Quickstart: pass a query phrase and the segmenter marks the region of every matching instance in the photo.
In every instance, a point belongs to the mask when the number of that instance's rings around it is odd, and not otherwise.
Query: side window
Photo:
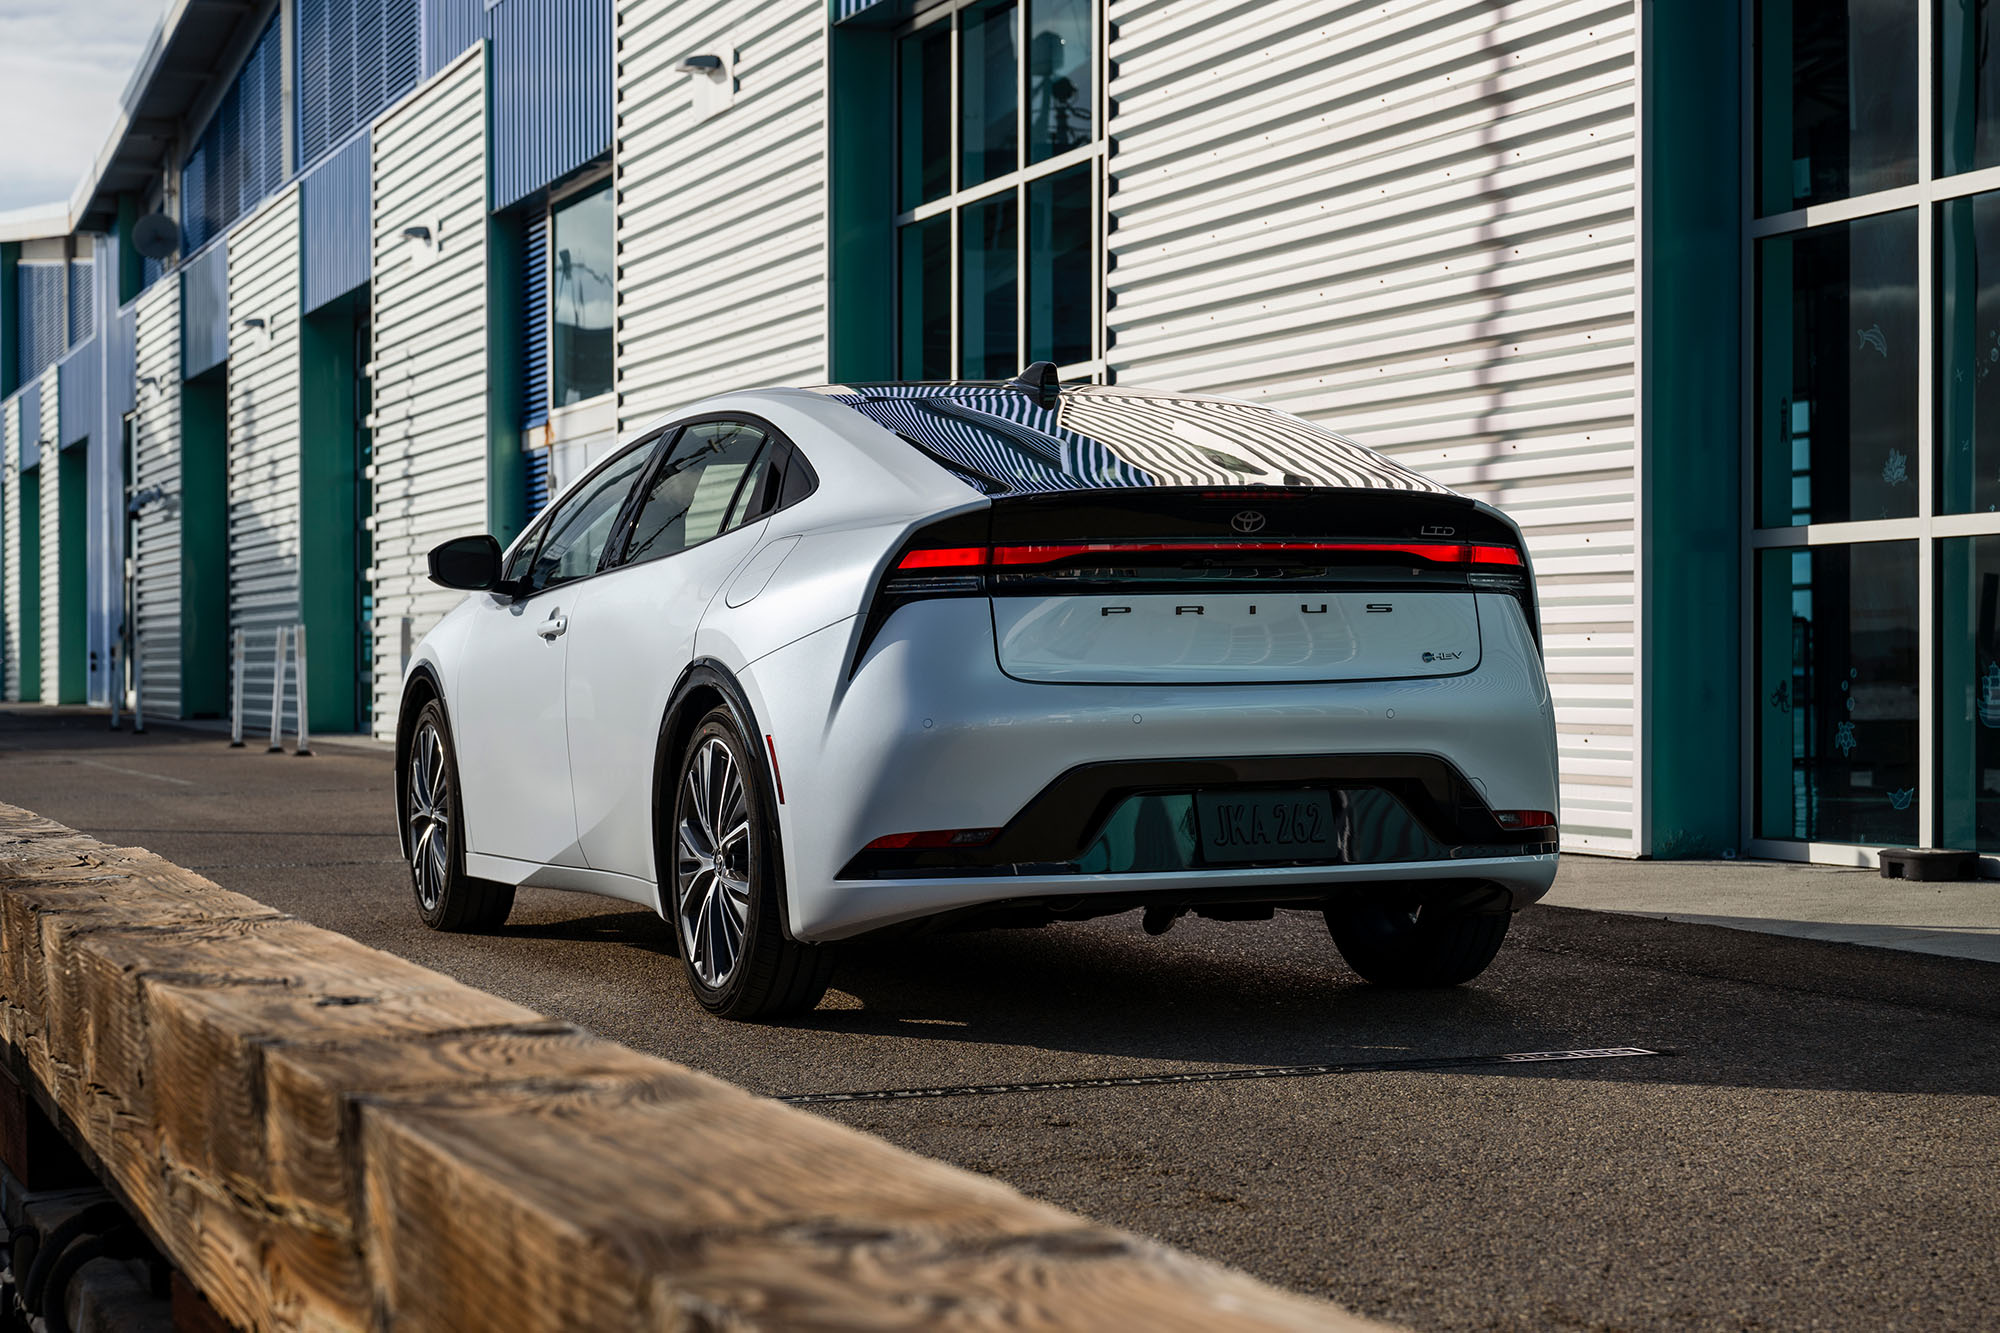
[[[769,468],[768,437],[756,427],[736,422],[704,422],[685,428],[636,511],[623,563],[636,564],[667,556],[705,542],[744,521],[750,497]]]
[[[513,550],[504,566],[502,575],[504,582],[517,583],[525,580],[529,574],[547,525],[537,523]]]
[[[535,591],[594,573],[636,478],[652,453],[651,441],[642,441],[627,449],[573,495],[562,502],[550,518],[527,581]]]

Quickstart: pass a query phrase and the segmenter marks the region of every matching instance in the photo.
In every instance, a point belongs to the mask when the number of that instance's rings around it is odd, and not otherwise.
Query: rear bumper
[[[1303,907],[1322,900],[1337,902],[1343,896],[1402,886],[1414,889],[1443,882],[1482,881],[1505,891],[1514,910],[1544,897],[1554,880],[1559,856],[1550,853],[1526,856],[1360,865],[1331,865],[1213,869],[1172,873],[1019,875],[838,881],[815,892],[815,916],[809,938],[826,943],[899,923],[968,908],[1017,902],[1129,897],[1131,906],[1179,899],[1206,904],[1292,901]]]

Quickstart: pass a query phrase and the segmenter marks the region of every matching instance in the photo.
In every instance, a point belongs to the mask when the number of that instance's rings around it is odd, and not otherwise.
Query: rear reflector
[[[868,843],[865,850],[907,850],[978,846],[991,842],[1000,832],[1000,828],[975,828],[956,830],[939,830],[893,834],[878,838]]]
[[[1512,830],[1546,828],[1556,828],[1556,818],[1554,813],[1543,811],[1519,810],[1495,811],[1495,818],[1503,828]]]
[[[920,549],[907,552],[898,563],[897,570],[1039,566],[1092,555],[1121,556],[1139,554],[1235,554],[1296,553],[1330,555],[1399,555],[1441,564],[1522,567],[1521,552],[1504,545],[1444,542],[1288,541],[1245,542],[1240,541],[1144,542],[1136,541],[1014,545]]]

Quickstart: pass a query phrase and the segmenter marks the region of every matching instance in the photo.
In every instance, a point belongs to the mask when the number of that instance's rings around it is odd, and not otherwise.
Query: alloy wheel
[[[446,888],[449,867],[450,823],[452,816],[451,794],[442,738],[435,723],[426,720],[415,737],[409,762],[407,819],[409,856],[416,893],[423,911],[437,912]]]
[[[729,983],[743,954],[751,898],[750,871],[751,823],[742,769],[724,740],[710,735],[696,748],[683,775],[676,833],[676,917],[683,956],[704,986],[717,991]]]

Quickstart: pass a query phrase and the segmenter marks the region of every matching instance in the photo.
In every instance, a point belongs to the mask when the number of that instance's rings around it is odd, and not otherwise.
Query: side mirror
[[[451,539],[431,549],[428,555],[428,574],[431,581],[445,587],[470,591],[482,591],[494,589],[502,581],[502,550],[495,537],[485,534]]]

